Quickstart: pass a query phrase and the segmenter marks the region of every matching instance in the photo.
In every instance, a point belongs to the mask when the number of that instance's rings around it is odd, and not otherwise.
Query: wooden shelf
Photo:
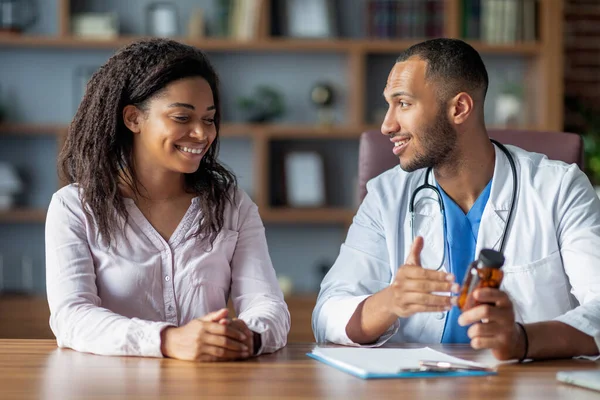
[[[44,223],[46,219],[46,215],[47,211],[43,209],[25,209],[19,208],[17,209],[8,210],[4,211],[0,211],[0,223]]]
[[[234,51],[243,52],[247,51],[282,52],[325,52],[344,53],[356,51],[370,53],[397,53],[421,41],[417,39],[405,40],[359,39],[303,39],[275,38],[246,41],[226,39],[209,38],[200,40],[196,39],[192,40],[183,37],[173,39],[202,49],[206,51]],[[11,47],[52,48],[97,49],[114,50],[134,41],[144,38],[144,36],[124,36],[113,39],[97,39],[81,38],[69,36],[61,37],[8,34],[0,34],[0,46]],[[470,43],[481,53],[490,54],[538,55],[542,50],[542,43],[492,44],[474,41]]]
[[[66,133],[67,127],[66,125],[52,124],[34,124],[28,123],[24,124],[20,123],[7,123],[5,124],[0,124],[0,135],[9,135],[7,136],[16,135],[36,136],[43,135],[54,135]]]
[[[485,54],[516,55],[521,55],[532,56],[540,54],[542,50],[542,45],[536,42],[532,43],[493,44],[477,41],[467,41],[479,52]],[[410,40],[387,40],[377,39],[375,40],[362,39],[353,41],[353,45],[368,53],[391,53],[389,54],[399,53],[403,50],[426,39]]]
[[[340,223],[344,224],[350,222],[355,214],[354,210],[338,208],[317,208],[313,209],[283,208],[268,208],[259,210],[261,218],[265,223],[305,223],[309,224],[330,223]]]
[[[348,39],[328,40],[309,39],[305,40],[293,39],[267,39],[247,41],[209,38],[201,40],[193,40],[183,37],[173,39],[202,49],[206,51],[274,51],[291,52],[295,51],[312,52],[347,52],[357,47],[357,42]],[[92,39],[67,36],[63,37],[34,36],[7,34],[0,34],[0,46],[15,47],[48,48],[102,49],[113,50],[140,39],[145,36],[124,36],[113,39]]]
[[[262,136],[283,139],[287,138],[292,139],[315,138],[339,138],[358,139],[363,130],[348,126],[341,126],[321,127],[313,125],[262,124],[224,123],[221,127],[221,137],[247,137]],[[13,123],[15,124],[0,124],[0,135],[54,135],[66,133],[67,125],[29,124]]]
[[[269,124],[240,124],[235,123],[231,124],[222,124],[221,131],[222,136],[227,137],[261,136],[269,138],[286,139],[328,138],[339,138],[358,139],[362,130],[358,128],[350,126],[342,126],[338,125],[327,127],[315,125],[309,125]]]

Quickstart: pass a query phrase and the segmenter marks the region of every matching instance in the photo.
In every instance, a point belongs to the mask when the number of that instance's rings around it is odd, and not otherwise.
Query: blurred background
[[[292,314],[291,340],[313,341],[309,320],[321,279],[335,260],[358,204],[356,192],[360,133],[379,128],[387,107],[381,93],[398,52],[427,37],[459,37],[471,42],[480,52],[488,69],[490,84],[485,110],[487,126],[552,131],[569,131],[584,135],[586,146],[586,171],[594,184],[600,184],[600,121],[596,115],[600,91],[600,0],[184,0],[155,2],[150,0],[0,0],[0,337],[51,337],[45,293],[44,234],[45,211],[52,195],[61,185],[56,172],[56,157],[90,76],[116,49],[141,36],[172,37],[207,51],[221,78],[223,118],[220,160],[235,172],[241,185],[258,205],[265,224],[271,257]]]

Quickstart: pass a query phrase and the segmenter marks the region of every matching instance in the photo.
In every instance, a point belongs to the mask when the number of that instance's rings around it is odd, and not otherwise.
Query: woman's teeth
[[[190,148],[181,146],[177,146],[175,147],[182,151],[194,154],[200,154],[202,153],[204,149],[203,148],[199,149]]]

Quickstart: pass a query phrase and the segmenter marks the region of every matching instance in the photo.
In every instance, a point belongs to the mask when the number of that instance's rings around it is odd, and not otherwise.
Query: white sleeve
[[[277,280],[268,251],[264,227],[259,215],[257,207],[244,191],[240,191],[240,222],[238,238],[232,261],[232,272],[231,297],[239,318],[244,321],[251,330],[261,335],[262,345],[257,354],[273,352],[285,346],[290,327],[290,315]]]
[[[564,267],[572,288],[571,292],[579,302],[579,306],[555,319],[573,327],[593,337],[600,350],[600,201],[588,179],[574,164],[564,176],[558,198],[562,200],[558,204],[556,212],[558,221],[557,234]]]
[[[47,216],[45,231],[47,295],[51,314],[50,325],[60,347],[67,347],[79,351],[105,355],[162,357],[160,333],[169,323],[147,321],[135,318],[127,318],[101,307],[101,300],[97,293],[95,269],[86,234],[84,213],[81,208],[69,207],[56,193],[51,200]]]
[[[377,193],[369,182],[369,190],[351,225],[345,242],[336,261],[322,282],[320,291],[312,318],[313,331],[317,342],[328,342],[347,345],[359,345],[349,339],[346,333],[346,327],[357,307],[363,300],[389,286],[392,278],[392,273],[389,265],[387,245],[381,217],[381,205]],[[391,338],[398,330],[400,321],[396,321],[371,347],[381,345]]]

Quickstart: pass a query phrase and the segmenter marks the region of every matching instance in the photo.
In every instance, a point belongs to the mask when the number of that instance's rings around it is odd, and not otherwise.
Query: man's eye
[[[400,101],[399,104],[402,108],[408,107],[409,105],[409,104],[403,101]]]

